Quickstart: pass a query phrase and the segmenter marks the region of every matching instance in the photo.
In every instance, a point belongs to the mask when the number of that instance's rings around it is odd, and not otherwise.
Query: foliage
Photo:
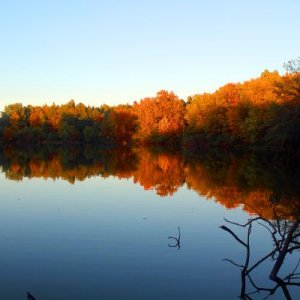
[[[158,141],[163,142],[163,140],[178,140],[182,136],[185,124],[184,120],[185,108],[184,101],[179,99],[173,92],[161,91],[153,98],[146,98],[141,100],[139,104],[135,103],[135,109],[138,118],[139,128],[137,135],[141,141]]]
[[[185,132],[185,139],[188,144],[198,144],[193,140],[201,139],[212,145],[224,146],[233,145],[245,145],[256,147],[284,148],[289,147],[299,149],[299,140],[298,135],[300,123],[299,115],[300,99],[300,74],[298,69],[291,73],[287,73],[282,76],[277,72],[264,71],[260,77],[243,83],[232,84],[228,84],[222,87],[214,93],[197,95],[190,97],[187,106],[186,118],[188,125]]]
[[[19,103],[6,106],[0,120],[0,140],[2,144],[61,143],[67,144],[94,143],[128,145],[134,143],[142,144],[163,145],[169,148],[183,144],[188,147],[207,148],[212,146],[222,148],[247,146],[248,147],[260,147],[276,149],[300,149],[300,60],[290,60],[286,65],[287,72],[281,76],[278,72],[264,71],[259,77],[242,83],[228,83],[213,93],[207,93],[190,96],[186,103],[172,92],[160,90],[155,97],[141,99],[139,103],[135,102],[134,105],[127,105],[91,107],[81,103],[77,104],[72,100],[64,105],[24,106]]]

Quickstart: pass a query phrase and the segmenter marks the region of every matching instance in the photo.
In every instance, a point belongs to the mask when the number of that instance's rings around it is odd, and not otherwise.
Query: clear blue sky
[[[223,1],[161,0],[135,1],[131,0],[94,0],[71,1],[53,0],[26,1],[2,0],[0,6],[0,111],[9,103],[20,102],[24,104],[64,103],[70,99],[92,105],[130,103],[146,96],[151,96],[161,89],[172,90],[184,99],[189,95],[205,91],[212,91],[227,82],[241,81],[257,76],[265,69],[282,71],[282,64],[288,60],[300,56],[300,41],[299,37],[300,23],[300,0]]]

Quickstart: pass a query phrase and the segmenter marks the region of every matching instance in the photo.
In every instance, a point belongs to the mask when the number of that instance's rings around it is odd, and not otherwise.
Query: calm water
[[[39,300],[84,299],[237,299],[242,289],[241,269],[224,259],[230,259],[244,266],[247,249],[228,232],[221,229],[221,225],[227,226],[243,240],[247,241],[248,226],[243,228],[227,222],[223,218],[236,222],[244,223],[258,215],[264,219],[253,221],[249,244],[250,262],[248,269],[263,257],[274,250],[272,236],[265,226],[278,231],[276,239],[286,241],[288,234],[294,233],[295,238],[288,247],[296,247],[298,213],[300,206],[298,199],[299,185],[298,160],[289,165],[289,159],[282,157],[269,158],[252,156],[208,155],[198,157],[176,153],[151,153],[145,149],[128,151],[123,150],[101,151],[93,149],[59,150],[47,149],[23,152],[12,149],[3,149],[0,156],[2,172],[0,176],[0,243],[0,287],[1,299],[26,299],[27,290]],[[277,251],[251,272],[251,278],[259,288],[274,288],[277,284],[268,278],[281,253]],[[278,274],[282,279],[292,273],[289,282],[298,282],[295,269],[300,255],[296,250],[286,256]],[[278,287],[271,299],[300,299],[300,288],[287,286],[291,298],[284,296],[282,288]],[[246,294],[256,290],[247,278],[243,291],[244,299],[263,299],[269,292],[255,293],[246,298]],[[178,238],[178,225],[181,233],[180,244],[176,245],[176,240],[167,238],[171,236]]]

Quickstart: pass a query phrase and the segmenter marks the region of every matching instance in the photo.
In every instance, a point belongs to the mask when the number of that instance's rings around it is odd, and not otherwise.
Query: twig
[[[175,240],[176,243],[172,245],[172,244],[169,243],[168,246],[171,247],[178,247],[176,248],[180,249],[181,243],[181,235],[180,228],[178,225],[177,229],[178,227],[178,236],[177,238],[172,236],[169,236],[168,239],[171,239]]]

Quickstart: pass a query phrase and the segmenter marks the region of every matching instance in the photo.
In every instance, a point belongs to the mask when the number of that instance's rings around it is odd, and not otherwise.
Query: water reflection
[[[176,249],[180,250],[181,244],[181,233],[179,225],[178,228],[178,235],[177,237],[171,236],[170,236],[167,238],[173,242],[171,243],[169,243],[168,246],[172,248],[178,248]]]
[[[261,295],[261,299],[266,299],[270,296],[275,294],[280,288],[286,300],[290,300],[292,297],[289,288],[295,286],[300,286],[300,274],[298,268],[300,261],[299,257],[298,262],[291,270],[285,270],[283,266],[287,256],[292,254],[297,255],[296,251],[300,249],[300,243],[299,239],[300,235],[300,218],[292,220],[268,220],[261,217],[251,218],[246,224],[241,224],[225,220],[228,224],[242,228],[246,231],[246,237],[243,241],[236,232],[224,224],[221,228],[226,231],[244,248],[245,254],[244,262],[240,264],[233,260],[229,259],[224,259],[240,269],[241,269],[241,285],[240,298],[246,300],[254,299],[257,294]],[[269,233],[272,244],[269,250],[260,257],[253,258],[251,238],[253,227],[258,225]],[[272,287],[268,287],[266,278],[262,283],[258,283],[253,273],[257,273],[262,266],[268,260],[272,260],[272,265],[269,269],[268,277],[274,283]]]
[[[36,300],[36,298],[28,292],[27,293],[27,300]]]
[[[286,300],[294,293],[293,286],[297,286],[298,274],[294,261],[298,250],[300,182],[299,159],[291,156],[254,154],[210,153],[192,155],[183,151],[168,152],[159,150],[139,149],[103,149],[79,146],[73,149],[48,147],[37,149],[24,149],[8,148],[0,150],[0,167],[6,178],[24,183],[3,181],[9,188],[3,189],[2,203],[1,228],[5,228],[2,248],[3,256],[10,266],[9,280],[2,278],[2,286],[7,287],[10,279],[22,284],[37,298],[58,299],[50,296],[52,290],[38,280],[41,287],[25,279],[37,278],[31,272],[31,265],[46,277],[45,282],[55,282],[59,287],[56,292],[73,294],[63,299],[82,299],[73,288],[65,289],[65,285],[73,281],[84,285],[83,291],[90,291],[90,299],[99,298],[94,295],[103,293],[103,298],[115,291],[113,299],[120,299],[119,291],[140,295],[136,299],[159,299],[155,293],[159,290],[162,299],[232,299],[240,287],[235,268],[219,261],[229,252],[229,260],[241,268],[242,282],[240,296],[245,299],[275,295],[273,299],[283,299],[277,294],[284,293]],[[252,219],[246,224],[241,224],[226,222],[224,229],[237,239],[233,241],[218,226],[223,215],[235,221],[248,215],[252,213]],[[127,179],[160,196],[175,196],[169,201],[163,201],[151,193],[142,193],[141,189],[125,181],[118,181],[113,178]],[[33,178],[62,179],[72,184],[90,178],[81,184],[70,185],[63,182],[26,181]],[[201,201],[197,194],[217,202],[227,209],[207,201]],[[216,283],[216,274],[227,274],[224,278]],[[248,213],[228,209],[240,206]],[[149,296],[143,298],[145,287]],[[108,180],[99,180],[110,176],[115,177]],[[239,242],[243,250],[236,249]],[[269,250],[267,235],[271,242]],[[58,268],[62,274],[55,273]],[[182,246],[180,228],[182,228]],[[159,286],[160,290],[152,287]]]
[[[191,156],[190,153],[151,151],[145,148],[135,149],[125,148],[102,149],[90,147],[64,148],[45,147],[33,150],[10,148],[0,149],[0,165],[7,178],[13,180],[21,180],[25,178],[63,179],[73,184],[77,179],[81,181],[94,176],[105,178],[111,175],[120,179],[130,178],[146,190],[154,189],[158,195],[163,196],[172,195],[185,184],[190,189],[194,190],[200,195],[205,195],[208,199],[212,199],[229,209],[242,205],[244,210],[252,214],[258,214],[267,219],[276,218],[283,215],[289,217],[300,214],[300,158],[289,155],[276,154],[245,154],[239,155],[228,153],[217,153],[213,152]],[[278,205],[275,217],[273,208],[274,204]]]

